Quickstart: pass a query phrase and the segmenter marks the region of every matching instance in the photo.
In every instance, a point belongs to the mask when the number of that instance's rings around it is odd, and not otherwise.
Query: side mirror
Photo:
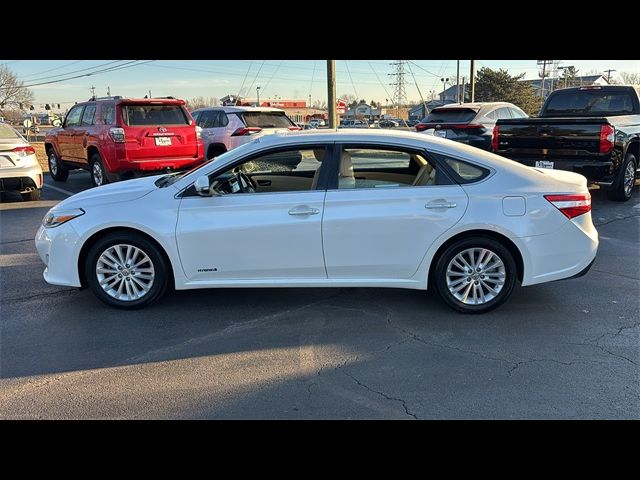
[[[208,175],[202,175],[197,178],[194,184],[195,189],[199,196],[212,196],[210,189],[211,186]]]

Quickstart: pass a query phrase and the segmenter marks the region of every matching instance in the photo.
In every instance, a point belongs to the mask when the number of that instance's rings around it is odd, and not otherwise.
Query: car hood
[[[161,175],[153,176],[118,182],[94,188],[81,192],[70,197],[59,204],[56,208],[81,208],[120,202],[128,202],[142,197],[158,188],[154,183]]]

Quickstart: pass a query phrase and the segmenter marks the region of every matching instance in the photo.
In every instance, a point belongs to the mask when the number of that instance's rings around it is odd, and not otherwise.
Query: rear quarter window
[[[488,177],[492,172],[488,169],[475,164],[442,154],[431,153],[431,156],[435,157],[446,166],[448,171],[456,182],[460,184],[468,184],[480,181]]]

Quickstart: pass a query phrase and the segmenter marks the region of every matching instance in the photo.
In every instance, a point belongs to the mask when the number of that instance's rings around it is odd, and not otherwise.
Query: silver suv
[[[210,159],[263,135],[290,130],[300,130],[282,109],[263,107],[246,107],[224,106],[197,109],[191,112],[198,126],[202,127],[202,137],[206,158]]]

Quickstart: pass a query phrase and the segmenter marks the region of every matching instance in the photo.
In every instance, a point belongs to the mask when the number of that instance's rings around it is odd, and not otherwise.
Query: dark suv
[[[99,186],[113,181],[166,171],[188,169],[203,162],[204,151],[199,128],[186,108],[184,100],[169,98],[139,98],[105,97],[78,104],[70,109],[61,127],[51,129],[44,139],[51,177],[57,181],[67,181],[69,170],[80,168],[90,170],[93,186]]]

